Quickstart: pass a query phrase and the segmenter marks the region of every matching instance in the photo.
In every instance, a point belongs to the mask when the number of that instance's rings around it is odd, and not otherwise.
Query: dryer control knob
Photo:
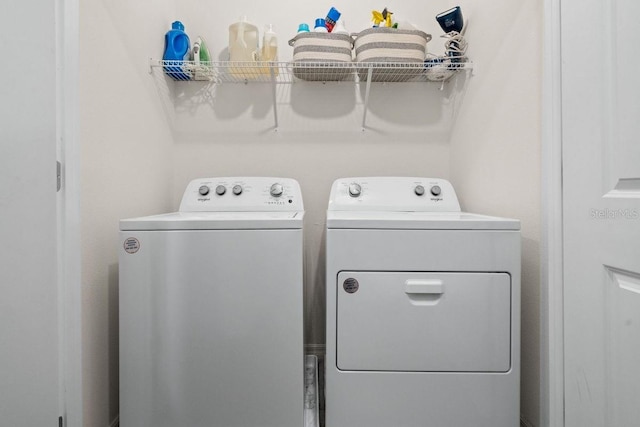
[[[210,190],[209,186],[203,185],[201,186],[200,186],[198,191],[200,195],[205,196],[209,194]]]
[[[441,194],[441,190],[440,186],[436,185],[435,185],[431,187],[430,191],[433,196],[438,196]]]
[[[425,188],[421,185],[417,185],[414,190],[415,194],[419,196],[423,196],[425,193]]]
[[[358,197],[362,194],[361,193],[362,190],[360,185],[356,183],[351,183],[349,186],[349,195],[352,197]]]
[[[274,183],[270,188],[270,195],[274,197],[280,197],[283,193],[283,189],[284,191],[282,184],[278,183]]]
[[[243,191],[243,189],[241,185],[235,185],[234,187],[233,185],[232,191],[234,195],[240,195]]]
[[[223,185],[218,185],[215,190],[216,194],[220,196],[224,195],[226,192],[226,187]]]

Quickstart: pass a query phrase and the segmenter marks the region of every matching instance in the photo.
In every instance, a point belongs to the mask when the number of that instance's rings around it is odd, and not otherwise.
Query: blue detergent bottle
[[[164,69],[165,73],[176,80],[191,80],[191,75],[183,68],[183,62],[189,53],[190,47],[190,41],[188,36],[184,31],[184,25],[179,21],[172,22],[172,29],[165,34],[165,48],[163,56],[163,61],[171,61],[169,64],[165,64]]]

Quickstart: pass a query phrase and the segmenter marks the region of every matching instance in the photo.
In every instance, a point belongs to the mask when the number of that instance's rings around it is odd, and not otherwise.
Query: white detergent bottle
[[[315,23],[314,32],[324,33],[328,33],[328,31],[326,27],[326,23],[325,19],[321,18],[315,19]]]
[[[258,28],[254,25],[247,21],[247,17],[243,16],[239,22],[234,23],[229,26],[229,61],[258,61]]]
[[[345,21],[343,19],[339,19],[336,23],[332,31],[332,34],[340,34],[349,35],[349,33],[345,25]]]
[[[265,31],[263,36],[263,40],[262,51],[260,60],[262,61],[274,63],[278,61],[278,43],[277,36],[273,29],[273,24],[269,24],[265,26]],[[278,69],[275,63],[270,66],[271,67],[266,67],[261,71],[265,74],[271,74],[271,68],[273,68],[274,75],[278,75]]]
[[[261,61],[276,62],[277,58],[278,43],[277,36],[273,29],[273,24],[268,24],[265,28],[263,39],[262,54]]]

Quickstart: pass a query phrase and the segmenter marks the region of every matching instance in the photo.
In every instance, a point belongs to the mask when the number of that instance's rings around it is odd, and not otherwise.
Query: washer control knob
[[[224,195],[226,192],[226,187],[223,185],[218,185],[215,190],[216,194],[220,196]]]
[[[423,196],[425,193],[425,188],[421,185],[417,185],[414,190],[415,194],[419,196]]]
[[[274,197],[279,197],[283,194],[284,188],[283,190],[283,185],[279,183],[274,183],[270,188],[270,195]]]
[[[203,185],[201,186],[200,186],[198,191],[200,195],[205,196],[209,194],[210,190],[209,186]]]
[[[441,194],[441,190],[440,186],[436,185],[435,185],[431,187],[430,191],[433,196],[438,196]]]
[[[243,189],[241,185],[234,185],[232,189],[233,194],[236,195],[240,195],[243,191]]]
[[[349,195],[352,197],[359,197],[361,194],[362,190],[360,185],[356,183],[351,183],[349,186]]]

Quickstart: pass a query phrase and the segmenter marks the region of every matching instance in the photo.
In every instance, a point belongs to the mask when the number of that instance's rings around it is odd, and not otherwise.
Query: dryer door
[[[337,292],[337,366],[339,370],[356,371],[457,372],[508,372],[511,366],[511,281],[508,273],[458,273],[372,272],[354,272],[344,271],[338,274]]]

